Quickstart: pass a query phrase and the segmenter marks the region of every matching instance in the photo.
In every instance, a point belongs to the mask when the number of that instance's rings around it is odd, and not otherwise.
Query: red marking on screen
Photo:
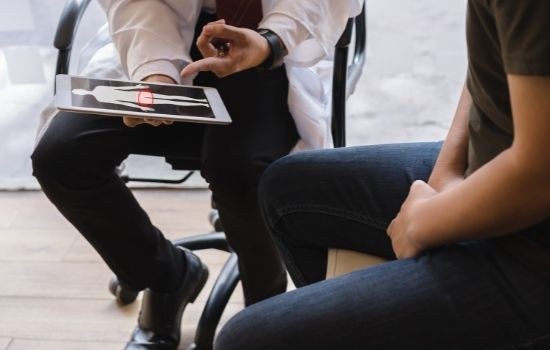
[[[147,88],[139,90],[137,97],[137,104],[141,106],[142,107],[151,107],[154,103],[154,95],[150,88]]]

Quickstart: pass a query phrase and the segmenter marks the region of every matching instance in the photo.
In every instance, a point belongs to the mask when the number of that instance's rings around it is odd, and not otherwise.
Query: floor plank
[[[41,192],[0,192],[0,226],[0,350],[99,349],[120,349],[126,341],[135,325],[141,300],[124,307],[117,305],[107,288],[112,273],[86,240],[68,223]],[[161,228],[169,239],[174,239],[211,231],[208,217],[210,206],[210,195],[209,191],[159,190],[138,190],[134,193],[157,227]],[[228,257],[228,253],[212,250],[196,252],[210,269],[210,278],[195,304],[189,305],[183,317],[181,350],[192,342],[195,327],[216,277]],[[240,284],[231,298],[221,324],[243,307],[242,290]]]
[[[79,235],[75,229],[54,229],[46,230],[35,228],[37,229],[0,229],[0,261],[61,261],[73,244],[75,240]]]
[[[113,300],[106,287],[111,274],[105,264],[95,263],[77,263],[49,262],[1,262],[0,267],[0,277],[9,282],[0,284],[0,297],[41,298],[64,298],[87,299],[98,299]]]
[[[92,342],[70,341],[51,341],[28,339],[15,339],[6,350],[76,350],[74,349],[83,350],[121,350],[124,346],[124,342]]]
[[[44,198],[40,197],[29,202],[26,206],[22,207],[8,227],[11,229],[41,229],[45,230],[58,229],[72,229],[71,225],[58,211],[55,207]]]
[[[30,337],[36,339],[98,342],[125,342],[135,325],[139,308],[137,303],[121,308],[114,302],[108,302],[101,300],[9,298],[0,297],[0,337],[25,338]],[[187,339],[189,339],[205,303],[197,302],[188,306],[183,316],[182,323],[182,332]],[[241,305],[229,304],[222,319],[222,323],[241,309]]]
[[[19,195],[19,192],[0,192],[0,229],[8,228],[15,219],[20,210],[27,205],[31,197],[27,195]]]
[[[55,262],[1,262],[0,267],[0,275],[7,283],[0,283],[0,297],[33,298],[63,298],[104,300],[110,303],[114,298],[108,290],[108,283],[113,275],[104,263],[77,263]],[[197,301],[205,302],[216,278],[222,268],[221,264],[207,264],[210,272],[210,276]],[[242,290],[239,284],[236,289],[229,302],[243,304]]]

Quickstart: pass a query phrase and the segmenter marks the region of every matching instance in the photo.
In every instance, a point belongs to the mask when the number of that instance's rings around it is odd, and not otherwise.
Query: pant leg
[[[234,122],[228,126],[208,126],[205,135],[203,175],[210,185],[229,244],[239,257],[239,266],[246,304],[249,305],[286,290],[286,271],[276,248],[263,223],[257,201],[257,190],[260,178],[264,171],[271,163],[289,153],[298,140],[298,136],[295,125],[288,109],[288,82],[284,67],[272,71],[261,72],[250,70],[220,80],[212,75],[205,75],[196,80],[198,84],[212,86],[217,88]]]
[[[368,146],[301,153],[287,157],[273,164],[263,177],[260,194],[260,201],[267,225],[279,244],[289,271],[296,285],[301,286],[325,279],[327,252],[328,247],[356,250],[388,259],[396,258],[385,230],[399,210],[414,180],[428,180],[442,143],[436,142]]]
[[[158,290],[168,290],[174,287],[182,277],[184,263],[180,253],[161,233],[153,224],[115,171],[116,167],[131,153],[155,155],[171,155],[178,154],[199,157],[204,127],[193,124],[176,123],[170,126],[153,127],[146,125],[130,128],[124,126],[120,118],[85,116],[61,112],[53,121],[37,146],[32,156],[34,174],[48,197],[68,220],[75,226],[100,254],[121,281],[133,289],[140,290],[147,287]]]
[[[254,350],[342,349],[403,350],[504,350],[508,349],[541,350],[550,348],[550,280],[542,278],[508,255],[488,253],[479,242],[468,242],[437,249],[414,259],[399,260],[372,267],[337,278],[313,284],[251,306],[232,318],[218,334],[215,350],[245,349]]]

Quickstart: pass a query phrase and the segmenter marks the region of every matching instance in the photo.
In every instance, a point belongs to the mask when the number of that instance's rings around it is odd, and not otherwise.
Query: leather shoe
[[[138,320],[138,325],[134,330],[131,339],[126,345],[125,350],[173,350],[177,349],[180,339],[180,329],[182,314],[187,304],[194,301],[202,289],[208,277],[208,268],[201,262],[199,258],[190,251],[184,248],[178,247],[183,250],[187,261],[187,266],[185,275],[182,281],[175,291],[169,293],[155,292],[148,289],[144,292],[140,314]]]

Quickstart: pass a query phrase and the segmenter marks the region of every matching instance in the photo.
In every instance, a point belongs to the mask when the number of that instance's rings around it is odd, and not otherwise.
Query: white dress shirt
[[[330,116],[333,48],[344,29],[349,18],[359,14],[364,0],[262,0],[264,15],[259,27],[273,30],[282,40],[290,52],[284,60],[289,81],[289,109],[294,119],[301,138],[294,150],[332,147]],[[98,0],[106,13],[110,32],[118,57],[107,57],[115,51],[106,47],[99,51],[82,74],[99,77],[116,78],[117,73],[124,73],[117,78],[128,78],[137,82],[152,74],[164,74],[183,84],[191,84],[192,79],[181,81],[179,72],[191,59],[189,53],[192,46],[196,22],[202,10],[215,11],[215,0],[140,0]]]

